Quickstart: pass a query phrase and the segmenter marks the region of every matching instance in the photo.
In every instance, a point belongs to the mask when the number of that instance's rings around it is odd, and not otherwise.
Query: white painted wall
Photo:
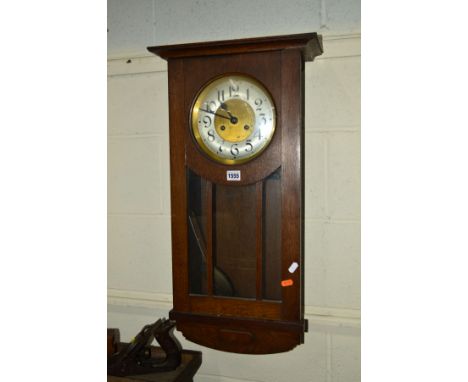
[[[178,337],[186,349],[202,349],[203,363],[195,381],[327,382],[332,381],[355,382],[360,381],[360,67],[359,2],[331,0],[297,1],[175,1],[145,0],[133,1],[109,0],[108,5],[108,247],[108,327],[120,327],[123,340],[131,339],[145,324],[167,315],[172,303],[169,176],[167,75],[165,62],[146,53],[145,47],[151,45],[317,31],[323,35],[325,54],[312,63],[306,63],[306,106],[305,287],[306,318],[310,321],[304,344],[285,354],[258,356],[230,354],[201,347]],[[226,20],[226,15],[236,15],[234,19]]]

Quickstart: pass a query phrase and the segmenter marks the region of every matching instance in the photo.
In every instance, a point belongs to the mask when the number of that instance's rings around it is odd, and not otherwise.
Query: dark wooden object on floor
[[[108,357],[107,364],[107,374],[115,376],[123,376],[143,374],[170,371],[175,369],[181,364],[181,346],[173,334],[175,322],[163,318],[156,321],[155,323],[147,325],[138,333],[132,342],[123,347],[120,347],[117,352]],[[152,349],[151,344],[155,339],[161,347],[164,353],[164,357],[154,358],[151,353]]]
[[[171,173],[171,198],[174,306],[169,317],[177,322],[177,327],[188,340],[216,349],[239,353],[264,354],[288,351],[303,342],[308,323],[304,318],[303,200],[304,176],[304,62],[312,60],[323,52],[320,36],[315,33],[307,34],[153,47],[147,49],[168,61],[169,106]],[[199,149],[190,129],[191,108],[198,93],[210,80],[230,74],[241,74],[255,78],[269,91],[275,104],[277,125],[272,141],[264,152],[253,160],[233,167],[211,160]],[[226,179],[226,171],[234,169],[242,173],[242,179],[234,184]],[[291,273],[287,270],[295,262],[298,270]]]
[[[161,382],[192,382],[195,375],[202,363],[202,353],[198,351],[182,350],[181,353],[181,361],[179,365],[175,370],[163,372],[145,374],[141,375],[131,375],[123,377],[107,375],[107,382],[152,382],[156,381]],[[114,344],[110,347],[108,346],[108,358],[114,354],[128,347],[130,343],[116,342],[114,340],[120,338],[119,329],[108,329],[108,344]],[[151,346],[151,357],[158,361],[163,361],[166,357],[166,353],[159,347]],[[113,351],[109,353],[109,349]]]
[[[165,382],[192,382],[195,375],[202,363],[202,353],[198,351],[182,350],[181,364],[175,370],[164,372],[122,377],[112,376],[107,376],[107,382]],[[160,347],[151,347],[153,357],[158,358],[164,358],[165,354]],[[124,343],[119,343],[120,348],[129,344]]]

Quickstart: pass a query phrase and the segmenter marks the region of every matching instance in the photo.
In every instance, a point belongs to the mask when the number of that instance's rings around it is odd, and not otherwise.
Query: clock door
[[[155,53],[168,60],[171,164],[171,198],[174,306],[170,313],[178,328],[188,340],[216,349],[239,353],[262,354],[288,351],[303,342],[306,325],[303,315],[303,79],[304,60],[321,53],[321,46],[316,34],[148,48]],[[271,105],[270,110],[275,121],[273,132],[265,143],[258,144],[258,153],[250,155],[249,144],[259,130],[256,123],[269,114],[257,109],[262,103]],[[229,88],[209,87],[219,79],[232,81],[232,88],[243,92],[242,104],[222,99],[222,92],[228,92]],[[253,93],[248,83],[236,83],[235,78],[249,79],[272,98],[267,102],[246,99]],[[221,149],[232,148],[231,156],[217,153],[223,141],[228,141]],[[245,152],[238,156],[232,145]],[[213,145],[211,134],[217,139]]]
[[[189,264],[189,294],[193,295],[226,297],[277,302],[281,300],[281,170],[280,167],[266,178],[256,183],[243,186],[224,185],[213,183],[188,170],[188,226],[189,246],[188,250]]]

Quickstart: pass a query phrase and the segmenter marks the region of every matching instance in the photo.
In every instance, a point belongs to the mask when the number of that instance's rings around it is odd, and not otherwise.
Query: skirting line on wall
[[[132,56],[108,57],[107,66],[107,76],[113,76],[139,74],[158,72],[167,72],[167,65],[166,61],[148,53],[148,55]],[[361,38],[360,34],[345,34],[347,35],[324,36],[323,40],[324,50],[324,54],[318,57],[317,60],[336,59],[360,56],[360,48]]]
[[[108,289],[108,305],[131,307],[136,307],[152,309],[169,310],[172,308],[172,295],[170,294],[143,292],[112,289]],[[315,306],[305,306],[305,318],[309,320],[309,324],[340,326],[358,328],[360,327],[360,309],[350,309],[334,308]]]

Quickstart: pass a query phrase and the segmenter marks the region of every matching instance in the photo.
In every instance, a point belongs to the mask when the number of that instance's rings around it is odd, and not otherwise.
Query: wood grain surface
[[[254,354],[263,354],[287,351],[302,343],[307,324],[303,317],[303,259],[304,103],[304,62],[322,53],[321,37],[314,33],[298,35],[154,47],[147,48],[152,52],[168,60],[171,174],[171,197],[174,307],[170,315],[186,338],[202,345],[225,351]],[[277,125],[272,141],[263,153],[253,160],[240,165],[228,165],[217,163],[204,154],[192,136],[190,119],[193,102],[200,90],[210,81],[221,75],[242,74],[256,78],[267,89],[275,103]],[[200,224],[206,237],[202,246],[207,277],[202,295],[189,294],[189,267],[189,244],[189,218],[194,198],[188,195],[188,171],[202,179],[204,191]],[[218,273],[222,270],[233,286],[234,296],[216,296],[216,266]],[[229,182],[226,178],[226,170],[241,170],[241,182]],[[294,274],[287,271],[293,261],[300,266]],[[275,173],[275,182],[266,180]]]

